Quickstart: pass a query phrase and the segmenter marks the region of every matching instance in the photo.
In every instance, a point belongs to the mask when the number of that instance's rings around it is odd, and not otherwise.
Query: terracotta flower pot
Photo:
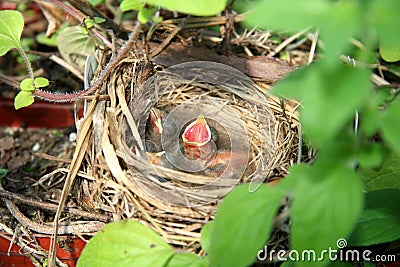
[[[20,267],[18,266],[34,267],[34,266],[29,257],[23,253],[20,247],[14,244],[11,247],[10,251],[8,252],[10,245],[10,241],[5,238],[0,237],[0,266],[10,266]],[[62,248],[57,245],[57,256],[60,260],[66,264],[71,267],[75,267],[78,259],[83,249],[86,244],[86,242],[81,239],[77,237],[69,237],[63,244]],[[38,235],[36,238],[38,242],[43,249],[48,250],[50,243],[50,237],[42,235]],[[8,235],[3,233],[2,235],[9,237],[11,239],[12,237]]]
[[[74,105],[69,103],[63,104],[56,104],[37,100],[30,106],[15,110],[13,100],[9,99],[0,98],[0,127],[19,127],[23,126],[31,128],[62,128],[74,125],[74,113],[73,111]]]

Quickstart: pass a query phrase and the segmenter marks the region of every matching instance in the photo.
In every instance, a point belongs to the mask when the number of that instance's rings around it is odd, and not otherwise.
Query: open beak
[[[200,115],[196,120],[187,126],[182,135],[183,142],[188,145],[192,146],[196,146],[198,147],[203,146],[208,143],[211,139],[211,133],[210,128],[207,123],[203,115]]]

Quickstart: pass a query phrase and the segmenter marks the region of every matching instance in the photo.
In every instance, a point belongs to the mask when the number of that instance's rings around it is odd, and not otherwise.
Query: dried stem
[[[13,193],[0,189],[0,197],[3,197],[13,201],[22,203],[26,205],[32,206],[47,210],[54,211],[57,209],[58,205],[50,203],[47,203],[24,197],[17,194]],[[65,206],[64,211],[72,215],[86,218],[91,219],[107,222],[110,220],[109,216],[101,214],[97,214],[77,209],[66,207]]]

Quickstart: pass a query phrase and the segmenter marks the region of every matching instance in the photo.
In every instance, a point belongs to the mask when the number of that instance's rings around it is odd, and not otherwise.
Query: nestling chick
[[[187,158],[193,160],[201,159],[202,160],[211,160],[215,153],[215,147],[211,146],[210,142],[212,137],[212,133],[203,115],[199,115],[197,119],[186,127],[182,135],[183,147],[184,153]]]
[[[146,147],[146,151],[151,152],[158,152],[162,151],[161,136],[163,132],[163,130],[162,121],[165,116],[166,115],[164,111],[160,110],[161,109],[151,108],[147,124],[145,140]]]

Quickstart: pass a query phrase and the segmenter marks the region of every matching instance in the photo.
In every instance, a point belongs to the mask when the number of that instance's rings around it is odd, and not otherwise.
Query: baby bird
[[[209,126],[203,115],[200,115],[195,121],[188,125],[182,135],[183,147],[186,158],[194,160],[203,160],[205,169],[202,172],[203,175],[214,177],[221,177],[239,179],[241,175],[238,171],[242,169],[248,162],[248,157],[247,153],[235,151],[233,151],[224,144],[226,142],[221,142],[223,147],[217,146],[215,142],[217,142],[219,134],[217,130]]]
[[[180,137],[181,149],[185,157],[190,160],[197,160],[204,168],[200,173],[207,176],[214,177],[219,177],[222,175],[228,178],[235,178],[239,175],[236,172],[240,167],[236,165],[242,165],[247,163],[247,158],[244,157],[248,154],[234,152],[226,148],[219,148],[216,143],[219,134],[214,128],[209,126],[204,116],[201,113],[198,118],[187,126]],[[146,137],[147,157],[149,161],[153,164],[173,169],[173,167],[166,157],[165,153],[161,147],[161,135],[163,132],[162,119],[166,115],[161,111],[156,109],[152,109],[149,116],[148,126],[149,125]]]
[[[216,149],[210,141],[212,140],[212,132],[203,115],[199,115],[197,119],[186,127],[182,135],[183,147],[184,153],[187,158],[193,160],[201,159],[207,161],[212,159],[216,152]]]
[[[151,152],[158,152],[162,151],[161,138],[161,136],[163,132],[163,128],[162,121],[165,116],[165,112],[161,111],[160,109],[152,108],[150,112],[147,124],[145,143],[146,145],[146,151]]]

